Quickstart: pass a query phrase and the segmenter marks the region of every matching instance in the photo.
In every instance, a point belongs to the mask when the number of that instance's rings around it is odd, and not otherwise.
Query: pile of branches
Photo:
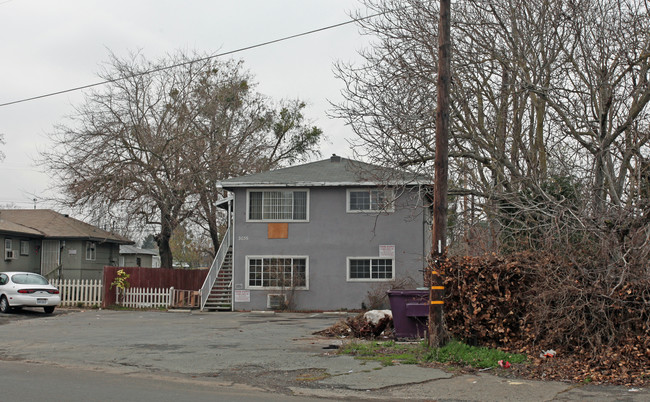
[[[481,257],[456,257],[445,260],[446,280],[446,325],[451,335],[471,343],[523,352],[535,357],[550,348],[559,352],[553,364],[555,375],[550,375],[542,365],[535,369],[546,377],[576,381],[584,380],[624,384],[642,385],[650,383],[650,274],[647,260],[633,262],[630,258],[618,260],[587,250],[573,248],[571,254],[534,252],[519,253],[504,257],[492,255]],[[610,254],[612,249],[605,249]]]
[[[461,339],[470,344],[496,347],[523,348],[532,336],[534,331],[534,325],[527,318],[532,309],[533,289],[536,278],[531,262],[532,255],[524,254],[506,259],[493,254],[481,257],[456,257],[446,260],[444,264],[445,280],[445,319],[448,330],[454,337]]]
[[[380,319],[377,323],[373,323],[367,320],[363,312],[353,317],[349,317],[336,323],[330,327],[320,331],[314,332],[314,335],[318,335],[332,337],[352,337],[360,339],[376,339],[381,337],[388,338],[392,337],[393,325],[391,316]]]

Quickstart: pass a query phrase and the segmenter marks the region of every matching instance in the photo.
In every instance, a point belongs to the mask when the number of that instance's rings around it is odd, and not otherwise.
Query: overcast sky
[[[149,59],[155,59],[179,49],[211,53],[220,53],[328,26],[349,20],[348,13],[360,6],[356,0],[214,0],[210,1],[182,0],[0,0],[0,104],[98,82],[97,73],[110,51],[121,57],[138,50]],[[244,60],[246,66],[256,77],[259,91],[277,100],[299,98],[308,103],[307,117],[324,130],[327,139],[321,149],[324,158],[334,153],[347,157],[353,156],[345,139],[353,138],[352,131],[341,122],[327,117],[328,101],[340,99],[341,82],[334,78],[332,66],[336,60],[359,62],[357,51],[367,45],[369,39],[361,37],[356,26],[351,24],[345,26],[238,53],[230,57]],[[0,133],[4,134],[5,144],[0,146],[6,157],[0,164],[2,187],[0,191],[0,205],[11,204],[21,208],[32,208],[37,197],[37,208],[49,208],[54,206],[40,199],[49,196],[48,188],[56,185],[41,167],[34,165],[40,151],[48,147],[47,133],[83,100],[83,92],[76,92],[0,107]]]

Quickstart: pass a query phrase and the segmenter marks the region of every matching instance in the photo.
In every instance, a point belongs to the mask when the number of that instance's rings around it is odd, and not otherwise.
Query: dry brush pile
[[[551,378],[576,381],[592,381],[640,385],[650,383],[650,277],[647,260],[613,262],[612,258],[598,254],[611,253],[611,249],[596,253],[582,252],[574,247],[571,254],[529,252],[514,254],[508,257],[457,257],[446,260],[446,323],[450,334],[467,342],[525,352],[532,356],[538,356],[542,350],[551,349],[558,351],[558,359],[528,368],[532,374]]]

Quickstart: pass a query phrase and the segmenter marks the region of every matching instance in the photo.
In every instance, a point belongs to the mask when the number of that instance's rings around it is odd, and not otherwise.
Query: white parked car
[[[51,314],[61,301],[59,290],[48,282],[46,278],[36,273],[20,272],[0,272],[0,312],[5,313],[9,313],[13,308],[32,307],[43,307],[46,314]]]

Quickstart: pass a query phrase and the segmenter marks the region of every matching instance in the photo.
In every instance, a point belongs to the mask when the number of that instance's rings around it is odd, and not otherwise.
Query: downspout
[[[60,247],[58,259],[58,280],[60,281],[62,278],[62,260],[63,250],[65,247],[65,240],[61,241],[60,242]]]

